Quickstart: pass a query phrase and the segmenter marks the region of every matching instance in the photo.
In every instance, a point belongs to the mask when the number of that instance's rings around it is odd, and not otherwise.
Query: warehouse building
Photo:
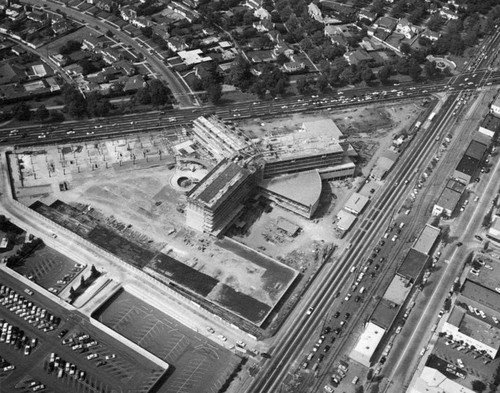
[[[417,282],[419,278],[423,272],[424,267],[428,260],[428,256],[414,249],[410,249],[397,271],[397,274],[407,279],[413,283]]]

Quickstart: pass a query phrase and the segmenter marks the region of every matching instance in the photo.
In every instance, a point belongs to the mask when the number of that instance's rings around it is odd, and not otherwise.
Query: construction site
[[[233,142],[224,142],[227,148],[216,156],[214,150],[223,143],[214,138],[212,146],[201,145],[196,128],[165,132],[144,133],[117,139],[15,150],[9,157],[15,196],[22,203],[104,248],[166,283],[174,281],[190,296],[206,303],[206,307],[237,324],[262,326],[284,295],[292,301],[321,266],[327,256],[343,243],[332,227],[335,214],[361,183],[359,175],[376,162],[378,151],[391,145],[394,136],[409,128],[423,108],[409,104],[375,109],[357,108],[302,117],[297,115],[265,124],[259,120],[244,121],[237,126],[229,125]],[[286,146],[300,146],[308,143],[308,149],[286,150]],[[362,142],[368,150],[357,150],[357,142]],[[217,221],[220,210],[229,216]],[[293,285],[295,294],[286,293]],[[365,158],[359,168],[360,155]],[[247,143],[233,144],[243,139]],[[229,201],[235,205],[225,205]]]

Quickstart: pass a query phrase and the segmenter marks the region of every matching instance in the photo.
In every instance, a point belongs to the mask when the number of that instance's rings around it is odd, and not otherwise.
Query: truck
[[[437,113],[433,112],[429,115],[428,120],[431,121],[432,121],[436,115],[436,114]]]
[[[422,123],[421,121],[417,121],[415,124],[415,129],[417,130],[421,127]]]

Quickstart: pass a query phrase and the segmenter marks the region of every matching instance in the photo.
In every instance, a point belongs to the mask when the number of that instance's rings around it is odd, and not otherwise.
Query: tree
[[[475,380],[471,382],[472,388],[474,392],[481,393],[485,390],[486,390],[487,386],[481,381],[479,380]]]
[[[41,104],[37,109],[35,113],[35,117],[40,121],[44,121],[48,119],[50,115],[50,114],[48,110],[45,105]]]
[[[412,58],[409,62],[408,71],[409,76],[411,77],[413,81],[418,81],[420,77],[422,70],[420,66],[416,60]]]
[[[26,121],[30,120],[32,114],[29,105],[23,102],[22,102],[18,104],[13,108],[13,116],[18,120],[22,121]]]
[[[147,26],[140,29],[142,34],[146,37],[148,38],[152,38],[153,34],[153,30],[151,26]]]
[[[84,116],[87,110],[86,103],[86,99],[80,91],[74,87],[68,84],[65,84],[62,89],[62,93],[63,99],[65,103],[65,109],[69,115],[73,117],[80,118]]]
[[[99,92],[92,92],[86,95],[87,111],[88,115],[94,117],[103,117],[108,115],[111,109],[111,105],[108,99],[101,96]]]
[[[377,74],[377,76],[381,82],[381,83],[386,84],[388,81],[391,75],[392,71],[392,66],[388,64],[387,64],[380,68]]]
[[[84,288],[86,285],[86,281],[83,275],[81,277],[80,283],[80,287]]]
[[[170,103],[170,97],[171,93],[169,88],[159,79],[154,79],[147,84],[150,90],[151,98],[151,104],[155,107],[163,106]]]
[[[92,264],[91,269],[91,277],[95,277],[94,278],[99,276],[100,274],[96,268],[94,264]]]
[[[276,62],[281,66],[289,61],[288,57],[287,57],[283,52],[279,54],[276,59]]]
[[[408,55],[411,53],[411,47],[409,43],[405,42],[404,42],[400,45],[400,49],[403,54]]]
[[[250,92],[258,96],[259,99],[263,99],[264,98],[266,94],[267,88],[264,83],[260,80],[257,80],[251,87]]]
[[[311,90],[311,85],[310,81],[306,78],[300,78],[302,79],[298,79],[296,83],[297,91],[301,94],[308,94]]]
[[[357,386],[355,389],[355,393],[364,393],[364,387],[362,386]]]
[[[430,17],[427,23],[427,28],[432,31],[434,32],[438,32],[440,30],[443,23],[443,18],[442,20],[441,16],[437,13]]]
[[[251,72],[251,68],[250,64],[242,55],[238,55],[233,62],[228,76],[228,82],[233,85],[240,88],[242,91],[246,91],[252,84],[254,78]]]
[[[210,102],[215,105],[215,104],[219,103],[221,98],[222,98],[222,86],[221,84],[214,81],[214,82],[210,84],[206,90],[207,92],[207,96]]]
[[[63,55],[67,55],[72,53],[80,49],[81,47],[81,42],[74,40],[68,40],[64,45],[60,47],[59,52],[59,54]]]
[[[427,61],[424,65],[424,70],[425,74],[428,79],[433,79],[437,76],[439,75],[439,70],[436,66],[436,62],[431,62]]]
[[[316,88],[317,88],[319,92],[324,93],[328,90],[329,86],[329,83],[327,77],[324,75],[322,74],[317,78],[316,83]]]
[[[361,79],[367,83],[371,81],[374,77],[373,71],[369,68],[367,67],[361,70]]]

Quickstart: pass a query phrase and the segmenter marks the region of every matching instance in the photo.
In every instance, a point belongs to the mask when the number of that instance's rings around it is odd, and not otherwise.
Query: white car
[[[227,341],[227,338],[225,336],[221,335],[218,336],[221,341]]]
[[[397,240],[398,236],[396,235],[394,235],[391,240],[394,242]]]
[[[91,360],[97,358],[99,355],[95,353],[91,354],[87,356],[87,360]]]
[[[314,309],[313,307],[309,307],[306,313],[306,315],[311,315],[314,310]]]

